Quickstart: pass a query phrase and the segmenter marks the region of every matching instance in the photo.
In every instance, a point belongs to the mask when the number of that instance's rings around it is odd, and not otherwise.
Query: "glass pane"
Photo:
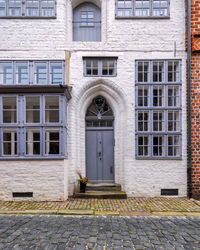
[[[45,134],[45,154],[59,154],[60,149],[59,148],[59,131],[55,130],[53,131],[46,131]]]
[[[26,97],[26,123],[40,123],[40,98],[39,96],[36,96],[32,97]]]
[[[16,104],[16,97],[3,97],[3,123],[16,123],[17,119]]]
[[[35,83],[38,84],[47,84],[47,64],[45,63],[35,63]]]
[[[30,129],[26,131],[26,154],[29,155],[39,155],[40,153],[40,130],[32,130]]]
[[[13,131],[3,131],[3,155],[16,155],[17,153],[17,134],[16,130],[11,130]]]
[[[0,16],[6,16],[6,0],[0,0]]]
[[[17,61],[15,70],[16,74],[16,83],[19,84],[27,84],[29,83],[28,76],[28,63],[22,63],[18,62]]]
[[[12,63],[10,62],[0,62],[0,84],[13,84],[13,70]]]
[[[11,16],[21,16],[22,14],[22,0],[8,0],[8,15]]]
[[[164,80],[164,63],[162,62],[154,62],[153,65],[153,82],[163,82]]]
[[[48,96],[46,97],[45,98],[45,122],[48,123],[54,123],[59,122],[59,96]]]
[[[51,63],[51,84],[63,84],[63,74],[62,63]]]
[[[29,16],[39,16],[39,0],[27,0],[26,3],[26,15]]]
[[[55,15],[54,4],[54,0],[41,0],[41,12],[42,16],[53,16]]]

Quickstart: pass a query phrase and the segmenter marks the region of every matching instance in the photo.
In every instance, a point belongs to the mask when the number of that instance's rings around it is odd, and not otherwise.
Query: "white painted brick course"
[[[13,189],[17,190],[34,189],[36,200],[62,200],[73,194],[74,184],[77,178],[76,169],[80,169],[84,175],[85,171],[85,113],[92,99],[100,93],[105,97],[113,109],[115,116],[115,182],[120,183],[129,196],[160,196],[160,188],[179,188],[179,196],[186,196],[187,182],[186,168],[187,164],[187,156],[186,147],[187,143],[186,132],[186,98],[186,70],[185,35],[185,0],[171,0],[170,13],[170,19],[156,20],[139,20],[135,19],[125,20],[115,19],[115,0],[107,0],[98,1],[102,9],[102,42],[72,42],[72,5],[75,6],[82,1],[57,0],[57,19],[45,20],[0,20],[0,60],[5,59],[15,60],[20,59],[27,60],[44,59],[65,59],[65,50],[71,50],[70,75],[70,84],[72,88],[72,98],[69,103],[68,108],[68,160],[52,161],[0,161],[0,174],[3,181],[0,185],[0,199],[10,200]],[[135,160],[135,59],[182,59],[182,119],[183,123],[182,130],[182,160]],[[83,77],[83,56],[118,56],[117,69],[117,77],[109,77],[97,78]],[[176,42],[176,58],[174,48],[174,42]]]

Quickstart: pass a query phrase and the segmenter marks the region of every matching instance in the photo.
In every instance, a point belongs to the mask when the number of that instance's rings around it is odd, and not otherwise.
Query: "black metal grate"
[[[161,189],[161,195],[171,196],[178,195],[178,189]]]
[[[13,192],[12,195],[13,193],[13,198],[26,198],[33,197],[33,192]]]

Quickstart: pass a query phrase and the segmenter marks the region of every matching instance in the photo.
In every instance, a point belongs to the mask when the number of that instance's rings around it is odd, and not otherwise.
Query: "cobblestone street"
[[[99,216],[36,216],[14,215],[0,215],[0,249],[50,249],[111,249],[194,249],[200,249],[200,218],[190,217],[132,217],[110,216],[105,217]]]

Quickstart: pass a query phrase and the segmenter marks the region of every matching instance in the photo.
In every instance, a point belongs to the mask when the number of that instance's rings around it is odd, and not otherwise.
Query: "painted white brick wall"
[[[76,169],[80,169],[85,174],[85,113],[92,99],[99,94],[104,95],[113,109],[115,116],[115,181],[120,183],[129,196],[160,196],[160,188],[178,188],[180,196],[186,196],[187,182],[186,170],[187,162],[186,147],[187,143],[186,136],[186,123],[183,122],[182,147],[182,160],[135,160],[135,59],[182,59],[182,101],[183,105],[182,120],[186,122],[186,75],[185,30],[185,0],[171,0],[170,11],[170,19],[158,20],[139,20],[135,19],[125,20],[115,20],[115,0],[95,0],[102,7],[102,42],[72,42],[72,8],[81,2],[80,0],[57,0],[57,19],[47,20],[0,20],[0,60],[7,59],[17,60],[54,59],[65,59],[65,51],[71,51],[70,74],[70,83],[72,87],[72,98],[69,103],[68,108],[68,159],[65,163],[61,161],[9,161],[0,161],[0,167],[1,179],[5,177],[5,181],[2,185],[0,199],[11,199],[12,188],[23,188],[33,187],[38,193],[37,200],[65,198],[73,193],[74,184],[77,178]],[[83,56],[118,56],[117,69],[117,77],[103,78],[93,78],[83,77]],[[50,186],[50,182],[44,182],[43,189],[39,189],[40,181],[50,178],[52,187],[48,193],[44,185]],[[11,175],[19,170],[18,180],[26,180],[19,186]],[[29,182],[33,184],[37,175],[37,185],[30,186]],[[174,51],[174,43],[176,43],[176,51]]]
[[[67,174],[68,164],[67,160],[53,160],[49,161],[45,160],[24,160],[16,161],[11,160],[7,161],[0,161],[0,174],[1,178],[0,187],[0,200],[19,200],[23,198],[15,198],[13,199],[12,194],[14,192],[33,192],[33,198],[26,198],[26,200],[61,201],[65,200],[68,196],[67,181]]]

